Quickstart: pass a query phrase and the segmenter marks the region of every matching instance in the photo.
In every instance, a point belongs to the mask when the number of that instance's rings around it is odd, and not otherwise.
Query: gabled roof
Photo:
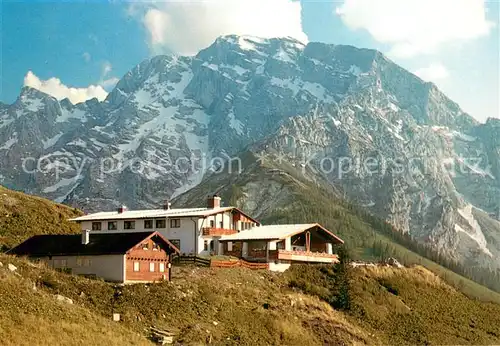
[[[179,252],[179,250],[158,232],[139,232],[117,233],[90,233],[88,244],[82,244],[82,238],[81,234],[73,235],[40,235],[34,236],[12,249],[7,253],[21,256],[40,257],[50,256],[93,255],[115,255],[124,254],[133,247],[149,238],[155,237],[172,249],[172,252]]]
[[[260,223],[249,216],[237,208],[233,207],[221,207],[219,208],[186,208],[164,209],[136,210],[127,210],[120,213],[117,211],[94,213],[71,219],[69,220],[78,222],[85,221],[118,220],[129,219],[145,219],[152,218],[175,217],[204,217],[223,212],[236,210],[250,219],[260,224]]]
[[[270,225],[254,227],[234,234],[222,236],[219,241],[233,241],[256,240],[282,240],[297,234],[299,234],[311,229],[317,227],[333,240],[337,243],[344,243],[343,240],[336,236],[318,223],[313,223],[309,224],[298,224]]]

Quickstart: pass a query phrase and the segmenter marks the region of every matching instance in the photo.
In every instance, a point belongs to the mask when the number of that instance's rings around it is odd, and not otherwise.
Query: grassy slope
[[[447,284],[437,276],[421,266],[411,268],[375,267],[357,268],[351,272],[351,310],[347,315],[347,321],[355,321],[362,328],[368,331],[385,344],[399,345],[404,344],[497,344],[500,340],[500,305],[471,299],[467,297]],[[331,282],[330,268],[296,267],[286,274],[290,280],[295,280],[294,285],[309,293],[328,299],[331,290],[335,289],[336,282]]]
[[[349,208],[336,191],[325,182],[310,180],[294,167],[284,163],[277,165],[271,154],[262,164],[256,163],[252,153],[246,153],[242,158],[244,170],[241,174],[218,174],[208,178],[199,185],[176,199],[173,204],[197,206],[208,195],[217,191],[223,199],[241,207],[246,211],[247,199],[257,199],[257,208],[248,211],[265,223],[296,223],[319,222],[340,236],[349,248],[354,259],[363,260],[379,260],[373,251],[374,244],[383,247],[388,255],[396,258],[407,265],[421,264],[443,278],[452,285],[472,297],[500,303],[500,294],[489,289],[449,270],[426,258],[419,255],[396,243],[386,235],[379,232],[355,210]],[[270,174],[269,170],[281,170],[285,174]],[[248,196],[252,190],[258,190],[258,195]],[[265,191],[271,187],[271,182],[279,188],[273,187],[270,193]],[[259,207],[266,204],[265,208]]]
[[[284,344],[288,345],[369,344],[496,344],[500,343],[500,305],[472,300],[453,289],[432,273],[420,267],[404,269],[382,268],[369,269],[358,268],[352,272],[351,293],[354,309],[347,313],[334,310],[323,299],[328,296],[329,282],[328,271],[316,266],[300,266],[283,274],[243,269],[217,269],[186,267],[174,267],[174,282],[152,285],[139,284],[120,288],[120,295],[115,295],[115,286],[99,281],[86,279],[55,272],[43,266],[32,266],[26,260],[0,255],[0,261],[17,265],[21,277],[6,273],[5,266],[0,269],[0,338],[17,344],[23,340],[30,340],[29,330],[36,330],[37,344],[61,343],[70,345],[79,344],[138,344],[145,340],[136,335],[144,333],[145,328],[153,325],[177,331],[179,343],[187,345],[212,343],[229,345]],[[54,301],[52,294],[61,294],[74,300],[74,306]],[[307,280],[309,286],[303,289],[292,288],[291,282],[298,279]],[[120,312],[124,321],[115,324],[109,321],[112,312]],[[33,282],[38,287],[36,292],[32,291]]]
[[[10,190],[0,186],[0,250],[2,246],[11,247],[16,245],[30,237],[36,234],[61,233],[75,233],[79,232],[79,228],[76,224],[68,222],[67,219],[76,216],[81,215],[81,212],[72,208],[59,204],[54,203],[45,199]]]
[[[345,316],[317,298],[301,294],[286,288],[286,281],[279,275],[266,271],[254,271],[242,269],[226,270],[186,267],[174,269],[174,282],[151,285],[138,284],[126,286],[120,289],[121,294],[115,299],[115,286],[100,281],[81,278],[53,271],[41,265],[34,267],[24,260],[0,255],[0,262],[15,263],[23,279],[16,278],[10,287],[0,282],[0,307],[2,311],[16,310],[16,317],[0,312],[0,334],[9,339],[14,335],[23,335],[26,329],[36,328],[37,320],[43,316],[43,323],[52,322],[47,333],[38,335],[42,343],[48,343],[60,334],[54,327],[63,320],[68,324],[79,323],[74,332],[78,341],[63,344],[83,344],[87,339],[78,331],[88,326],[86,320],[94,324],[93,330],[106,330],[110,324],[101,317],[109,319],[112,312],[120,312],[123,321],[115,325],[117,332],[125,332],[124,337],[137,333],[144,334],[144,329],[152,325],[177,331],[179,344],[205,344],[211,342],[215,344],[244,345],[269,344],[308,345],[352,343],[366,344],[372,338],[353,322],[349,322]],[[75,305],[60,307],[60,303],[50,298],[54,294],[61,294],[74,300]],[[29,291],[34,282],[38,288],[37,294]],[[25,321],[22,325],[16,324],[22,314]],[[83,312],[84,316],[79,321],[76,315]],[[30,299],[35,296],[43,296],[47,299]],[[18,301],[24,295],[28,296],[26,304],[24,298]],[[108,338],[109,334],[102,336],[102,341]],[[104,344],[99,341],[88,344]],[[123,338],[115,340],[117,345]],[[3,290],[9,294],[4,297]]]
[[[54,298],[53,293],[39,287],[35,290],[32,288],[37,279],[30,280],[7,271],[6,263],[15,263],[19,266],[21,275],[30,271],[34,278],[39,272],[36,268],[32,268],[24,261],[14,260],[4,256],[0,256],[0,260],[4,265],[0,270],[0,343],[7,346],[22,345],[143,345],[151,344],[144,337],[112,322],[110,316],[103,317],[87,308],[58,301]]]

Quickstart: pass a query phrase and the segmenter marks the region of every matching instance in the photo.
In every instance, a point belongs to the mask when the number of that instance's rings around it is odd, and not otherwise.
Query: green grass
[[[80,231],[79,227],[76,223],[72,223],[66,220],[83,214],[81,211],[41,198],[10,190],[0,186],[0,251],[2,248],[10,248],[36,234],[56,234],[77,233]]]

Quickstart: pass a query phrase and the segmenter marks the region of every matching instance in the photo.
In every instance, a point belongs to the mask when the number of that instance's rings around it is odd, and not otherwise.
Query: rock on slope
[[[210,159],[233,157],[250,144],[274,149],[297,166],[310,167],[345,193],[347,198],[390,221],[397,228],[419,239],[436,244],[439,249],[458,258],[468,258],[472,265],[499,267],[498,225],[491,217],[498,217],[500,206],[500,145],[498,141],[499,121],[492,119],[480,125],[430,83],[426,83],[390,61],[377,51],[317,43],[302,44],[292,39],[263,39],[233,35],[221,37],[194,57],[158,56],[143,62],[126,74],[103,103],[93,100],[73,106],[66,100],[58,101],[33,89],[25,88],[14,105],[0,107],[0,157],[5,164],[0,170],[3,184],[76,205],[88,210],[116,207],[120,202],[132,207],[149,207],[158,205],[162,199],[178,195],[199,183],[206,171],[224,164]]]

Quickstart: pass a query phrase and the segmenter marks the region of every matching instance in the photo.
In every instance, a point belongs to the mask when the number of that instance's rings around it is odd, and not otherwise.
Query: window
[[[180,239],[170,239],[170,241],[177,249],[181,250],[181,244]]]
[[[109,221],[108,224],[107,228],[109,229],[107,230],[117,230],[117,221]]]
[[[220,229],[224,228],[223,225],[223,221],[220,221],[219,224],[219,228],[222,228]]]
[[[140,263],[138,262],[134,262],[133,267],[133,271],[135,272],[139,272],[140,268]]]
[[[165,270],[165,264],[163,263],[159,263],[159,270],[160,272],[164,272]]]
[[[209,240],[205,240],[204,243],[204,251],[208,251],[209,242],[210,242]]]
[[[60,266],[63,267],[67,267],[67,261],[66,259],[62,259],[60,262]]]
[[[146,243],[142,243],[141,246],[142,249],[145,250],[149,250],[149,245],[146,241]]]
[[[214,225],[214,220],[210,220],[210,227],[213,228],[215,224]]]
[[[100,231],[101,229],[101,222],[92,222],[92,230],[95,231]]]
[[[144,220],[144,228],[147,229],[152,229],[153,227],[153,220]]]
[[[151,262],[149,268],[150,272],[154,272],[155,270],[155,263]]]
[[[157,251],[161,249],[160,248],[158,244],[157,243],[153,243],[152,245],[152,249],[153,251]]]
[[[131,229],[135,229],[135,221],[124,221],[124,229],[130,230]]]
[[[156,222],[156,228],[158,229],[162,229],[166,228],[166,220],[164,219],[157,219]]]
[[[76,265],[78,266],[82,266],[83,264],[83,260],[81,258],[77,258],[76,261]]]
[[[91,260],[89,259],[84,259],[83,265],[86,267],[90,267],[91,265]]]
[[[170,219],[170,227],[173,228],[180,228],[180,219]]]

